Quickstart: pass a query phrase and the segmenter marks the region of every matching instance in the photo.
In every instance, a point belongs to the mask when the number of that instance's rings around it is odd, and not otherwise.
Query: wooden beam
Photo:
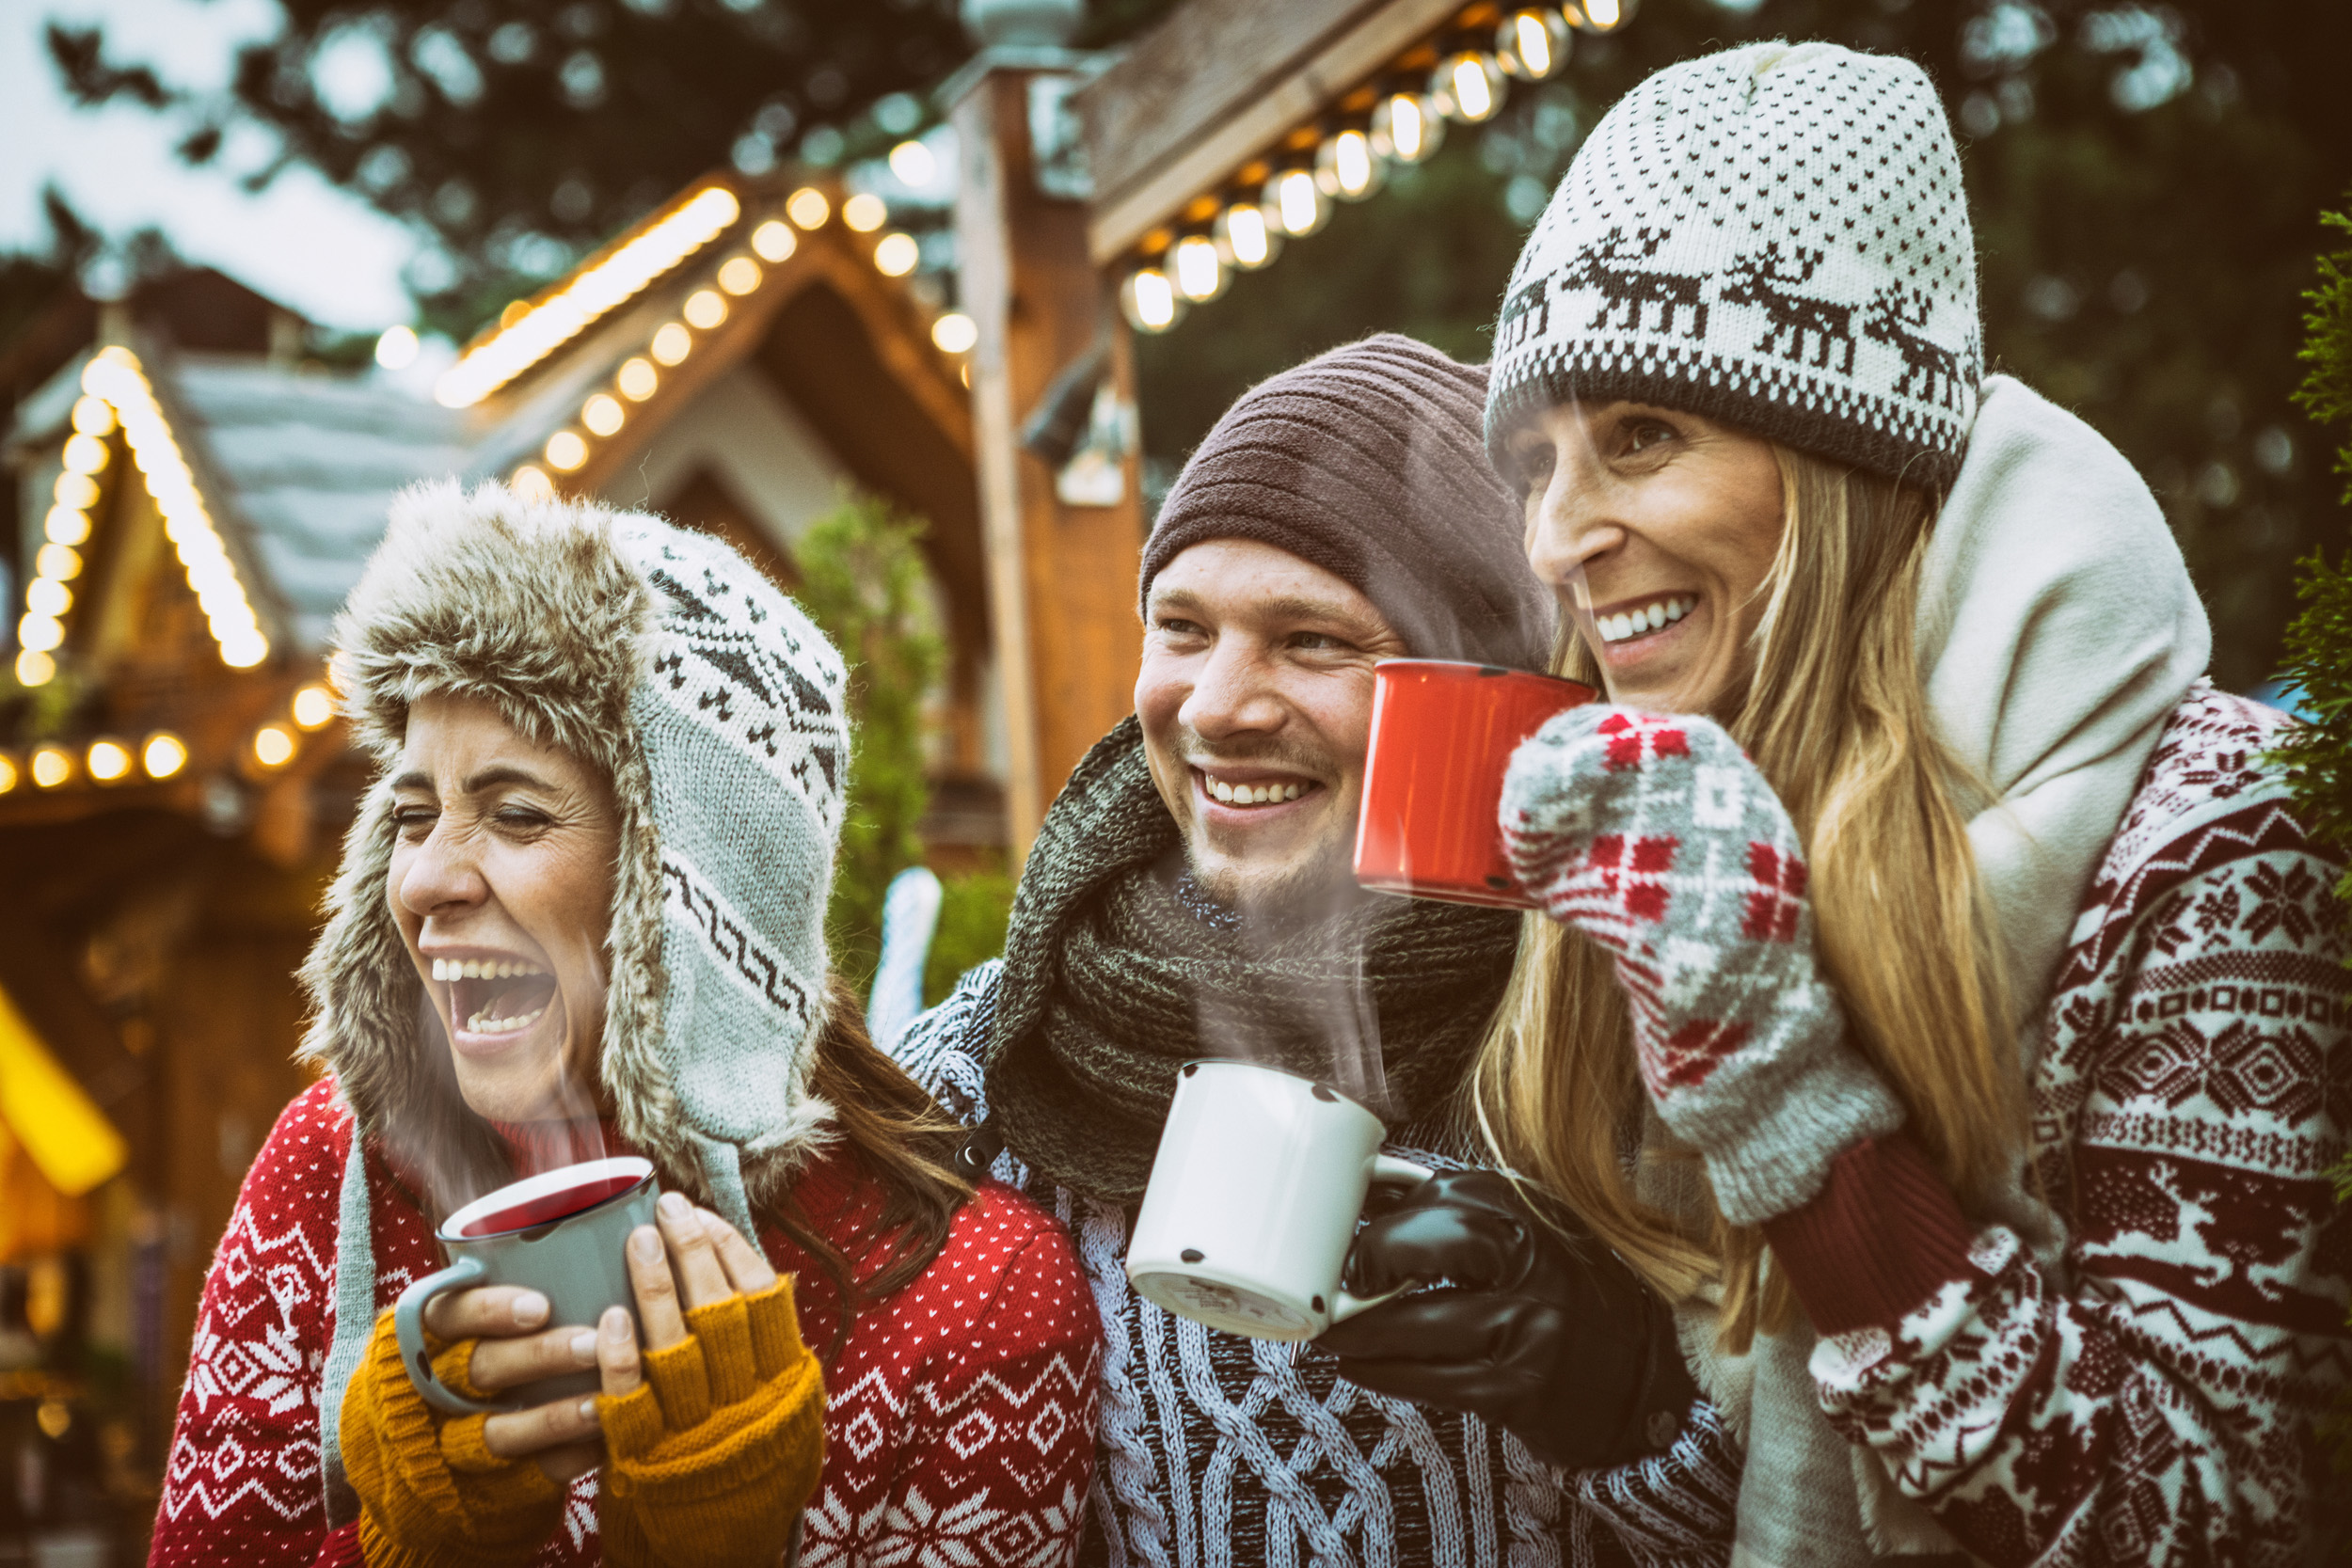
[[[1194,198],[1208,193],[1464,9],[1459,0],[1190,0],[1077,98],[1096,188],[1089,230],[1089,256],[1101,267],[1130,252],[1152,230],[1175,219]]]
[[[1053,467],[1017,447],[1017,432],[1058,372],[1111,332],[1115,385],[1133,400],[1121,322],[1088,253],[1085,207],[1045,196],[1037,187],[1029,141],[1028,87],[1038,70],[1002,65],[980,71],[949,109],[962,152],[956,213],[961,300],[979,332],[972,356],[974,428],[996,663],[1008,742],[1007,822],[1016,860],[1025,855],[1052,797],[1091,744],[1130,710],[1140,645],[1134,604],[1143,532],[1138,453],[1126,454],[1124,496],[1114,507],[1073,507],[1057,499]]]

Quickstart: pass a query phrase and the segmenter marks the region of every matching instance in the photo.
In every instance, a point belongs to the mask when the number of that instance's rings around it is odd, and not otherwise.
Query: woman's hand
[[[1794,825],[1768,782],[1723,729],[1701,716],[1655,716],[1607,705],[1587,705],[1556,716],[1516,752],[1503,788],[1500,819],[1516,873],[1546,911],[1616,954],[1616,974],[1629,996],[1641,1076],[1667,1129],[1703,1152],[1721,1212],[1734,1224],[1755,1224],[1797,1208],[1820,1192],[1835,1157],[1864,1139],[1894,1132],[1904,1120],[1901,1105],[1846,1043],[1842,1012],[1816,960],[1805,863]]]
[[[423,1318],[428,1334],[446,1344],[472,1341],[460,1390],[492,1401],[508,1390],[545,1379],[598,1368],[598,1338],[593,1327],[546,1327],[550,1305],[541,1292],[506,1286],[485,1286],[441,1295],[429,1302]],[[484,1446],[501,1459],[533,1458],[548,1478],[561,1485],[599,1465],[603,1456],[595,1398],[575,1396],[518,1411],[488,1416],[483,1431]]]
[[[717,1216],[670,1193],[659,1204],[659,1228],[640,1227],[628,1240],[628,1259],[644,1342],[642,1353],[628,1312],[609,1310],[596,1338],[604,1391],[600,1406],[609,1456],[599,1505],[605,1560],[618,1568],[648,1564],[773,1564],[784,1552],[821,1468],[823,1390],[817,1360],[801,1340],[791,1292],[759,1250]]]
[[[1516,1433],[1547,1462],[1572,1470],[1629,1463],[1668,1448],[1696,1395],[1665,1304],[1600,1243],[1580,1235],[1577,1245],[1539,1220],[1501,1172],[1473,1170],[1440,1173],[1412,1189],[1359,1231],[1346,1264],[1346,1286],[1358,1295],[1378,1295],[1421,1281],[1444,1279],[1447,1287],[1387,1301],[1330,1327],[1316,1342],[1340,1357],[1342,1375],[1376,1392],[1480,1417]]]

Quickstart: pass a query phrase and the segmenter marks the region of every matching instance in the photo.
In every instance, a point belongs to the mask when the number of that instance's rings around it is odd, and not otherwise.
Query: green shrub
[[[944,668],[946,650],[928,593],[919,542],[926,525],[870,497],[846,492],[838,508],[811,526],[795,547],[801,606],[843,652],[850,666],[850,701],[853,727],[846,816],[826,927],[834,967],[864,995],[879,961],[882,914],[888,885],[898,873],[924,858],[918,827],[929,803],[923,708]],[[1001,868],[992,867],[944,878],[943,909],[924,974],[926,1005],[941,1000],[965,970],[1001,951],[1013,881]]]
[[[2291,730],[2276,754],[2285,765],[2303,819],[2315,839],[2352,862],[2352,552],[2333,566],[2319,550],[2299,563],[2297,596],[2304,609],[2287,629],[2285,678],[2300,688],[2310,721]],[[2296,398],[2316,420],[2352,432],[2352,246],[2318,258],[2319,281],[2308,293],[2307,339],[2300,356],[2310,368]],[[2352,1393],[2319,1426],[2332,1446],[2337,1472],[2352,1474]],[[2338,1201],[2352,1203],[2352,1153],[2335,1170]],[[2326,226],[2352,239],[2352,202],[2345,213],[2322,214]],[[2337,451],[2337,469],[2352,479],[2352,439]],[[2348,871],[2336,889],[2339,896],[2352,903],[2352,871]],[[2344,499],[2352,503],[2352,483]]]

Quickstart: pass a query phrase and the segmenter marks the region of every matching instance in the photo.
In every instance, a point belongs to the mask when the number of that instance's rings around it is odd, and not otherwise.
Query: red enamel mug
[[[1359,884],[1376,891],[1494,907],[1534,908],[1508,866],[1498,819],[1504,774],[1514,751],[1554,715],[1599,696],[1587,685],[1534,673],[1467,662],[1406,658],[1382,661],[1375,667],[1375,687],[1354,866]]]

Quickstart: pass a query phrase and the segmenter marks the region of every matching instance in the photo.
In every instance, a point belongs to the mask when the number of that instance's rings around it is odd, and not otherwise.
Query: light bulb
[[[931,335],[935,346],[945,354],[960,355],[969,351],[976,345],[978,334],[976,322],[966,314],[952,311],[942,315],[933,324]]]
[[[36,570],[41,578],[56,579],[61,582],[70,581],[78,577],[83,567],[83,562],[78,552],[68,546],[52,542],[41,546],[36,555]]]
[[[27,608],[32,613],[56,618],[62,617],[72,606],[72,594],[60,582],[47,577],[37,577],[27,584],[24,597]]]
[[[1577,28],[1597,34],[1613,33],[1631,21],[1638,8],[1638,0],[1567,0],[1562,8],[1566,21]]]
[[[265,725],[256,732],[252,745],[254,757],[264,767],[277,768],[291,760],[295,752],[295,743],[293,736],[280,725]]]
[[[116,427],[117,421],[111,405],[102,397],[87,394],[77,400],[72,408],[72,420],[74,429],[82,434],[102,437],[110,435]]]
[[[158,732],[149,736],[142,749],[141,765],[151,779],[166,779],[179,772],[187,760],[188,752],[184,743],[169,732]]]
[[[518,467],[510,476],[509,486],[516,495],[526,501],[536,502],[550,499],[554,493],[552,483],[546,472],[535,465],[525,464]]]
[[[62,453],[63,467],[72,471],[87,475],[97,475],[107,467],[111,455],[107,444],[98,437],[77,433],[65,442]]]
[[[1492,118],[1501,106],[1505,85],[1502,71],[1492,56],[1474,51],[1463,51],[1442,60],[1432,76],[1430,97],[1444,116],[1469,123],[1479,123]]]
[[[1384,182],[1386,172],[1365,130],[1346,127],[1324,140],[1318,151],[1316,169],[1318,183],[1327,194],[1344,200],[1360,200],[1374,194]]]
[[[736,256],[724,262],[718,271],[717,280],[721,288],[730,294],[740,296],[749,294],[758,289],[763,274],[756,261],[747,256]]]
[[[1243,270],[1255,270],[1270,263],[1279,250],[1280,235],[1263,207],[1254,201],[1232,202],[1219,214],[1213,230],[1222,256],[1233,266]]]
[[[334,701],[332,692],[323,685],[310,684],[298,689],[291,701],[291,713],[297,725],[306,730],[314,730],[324,726],[334,717]]]
[[[69,469],[59,474],[54,489],[55,499],[58,505],[86,511],[95,505],[100,497],[99,485],[87,475]]]
[[[726,320],[727,307],[724,299],[716,290],[703,289],[690,295],[683,308],[681,313],[691,326],[707,331],[716,327]]]
[[[62,505],[51,508],[44,519],[45,537],[52,542],[66,546],[77,546],[87,541],[91,531],[90,522],[86,511]]]
[[[786,211],[792,222],[804,230],[813,230],[821,227],[827,222],[831,213],[831,203],[823,192],[813,187],[805,187],[794,192],[786,203]]]
[[[1506,16],[1497,31],[1495,52],[1498,63],[1507,75],[1525,80],[1543,80],[1556,73],[1568,61],[1574,37],[1561,12],[1551,8],[1518,10]]]
[[[120,780],[131,771],[133,759],[129,750],[113,739],[99,739],[88,748],[86,757],[86,766],[91,776],[103,783],[111,783]]]
[[[643,402],[651,398],[659,388],[659,375],[650,362],[642,356],[635,356],[625,362],[617,374],[616,383],[619,390],[631,401]]]
[[[42,788],[56,788],[66,783],[72,776],[73,765],[71,753],[56,746],[44,746],[36,750],[31,757],[29,770],[36,784]]]
[[[797,248],[797,239],[789,226],[782,221],[771,219],[758,226],[752,233],[750,242],[753,249],[763,259],[772,263],[781,262],[788,259]]]
[[[895,231],[882,236],[876,245],[873,260],[877,270],[889,277],[903,277],[914,271],[920,260],[920,245],[911,234]]]
[[[15,788],[20,777],[19,769],[14,757],[6,752],[0,752],[0,794],[9,793]]]
[[[1311,169],[1294,168],[1276,173],[1264,187],[1263,203],[1286,234],[1295,237],[1311,234],[1321,229],[1330,216],[1330,204]]]
[[[887,204],[881,198],[868,192],[850,197],[842,205],[842,217],[845,225],[856,232],[870,232],[881,228],[888,219]]]
[[[655,333],[649,348],[654,358],[664,366],[674,366],[683,361],[690,354],[692,346],[692,336],[684,325],[674,322],[665,325]]]
[[[895,177],[910,188],[920,188],[929,185],[937,174],[937,162],[930,148],[920,141],[907,140],[892,148],[888,157],[889,166]]]
[[[588,450],[585,440],[574,431],[563,430],[552,435],[546,444],[544,454],[548,462],[559,470],[569,472],[581,467],[587,459]]]
[[[1178,241],[1170,252],[1170,264],[1177,290],[1192,303],[1204,303],[1218,296],[1224,291],[1228,277],[1214,242],[1206,236],[1195,234]]]
[[[405,325],[391,326],[379,336],[374,348],[374,357],[377,364],[385,369],[398,371],[405,368],[416,360],[420,350],[420,341],[414,330]]]
[[[1155,267],[1143,267],[1129,275],[1120,289],[1121,307],[1132,324],[1139,330],[1152,334],[1166,331],[1179,319],[1185,303],[1165,272]]]
[[[594,435],[609,437],[622,428],[627,414],[619,401],[605,393],[598,393],[590,398],[582,407],[580,420]]]
[[[34,610],[21,617],[17,626],[18,641],[22,648],[46,653],[57,648],[63,641],[63,628],[59,620]]]

